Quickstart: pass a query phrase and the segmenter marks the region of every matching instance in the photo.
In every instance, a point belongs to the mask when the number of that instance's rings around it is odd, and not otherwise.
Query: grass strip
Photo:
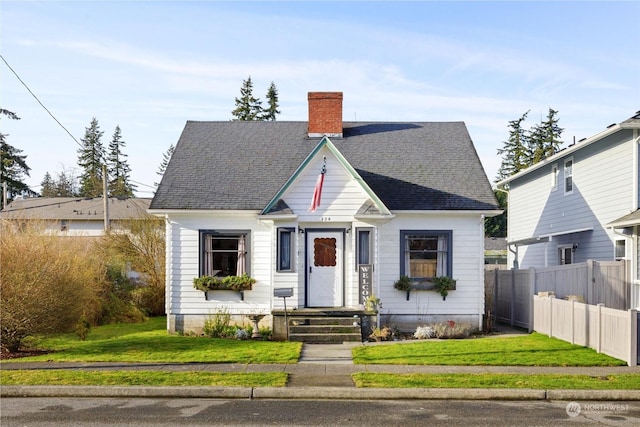
[[[50,350],[50,353],[10,360],[10,362],[27,362],[42,361],[65,362],[134,362],[215,363],[249,363],[262,364],[285,363],[297,363],[302,345],[298,342],[286,342],[219,339],[200,337],[173,335],[168,334],[166,330],[166,317],[148,319],[145,323],[107,325],[93,328],[85,341],[81,341],[75,334],[65,334],[38,338],[29,344],[34,348]]]
[[[537,333],[527,335],[510,337],[451,340],[422,340],[406,344],[357,347],[353,349],[354,364],[387,364],[485,366],[626,366],[625,362],[583,346],[575,345]]]
[[[5,385],[86,385],[109,386],[232,386],[255,387],[284,387],[287,380],[287,374],[282,372],[268,373],[231,373],[209,372],[174,372],[140,371],[52,370],[6,370],[0,372],[0,384]]]
[[[534,389],[581,389],[604,390],[640,390],[640,374],[621,374],[601,376],[554,374],[536,374],[532,375],[510,374],[399,374],[377,373],[357,373],[352,376],[357,387],[370,388],[511,388]]]

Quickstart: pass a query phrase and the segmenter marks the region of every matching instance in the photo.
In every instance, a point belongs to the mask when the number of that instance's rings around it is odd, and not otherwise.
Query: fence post
[[[596,348],[597,353],[601,353],[601,349],[602,345],[601,346],[602,336],[602,308],[605,304],[600,303],[598,304],[597,305],[597,311],[596,315],[597,321],[596,329],[597,333],[596,340]]]
[[[511,285],[510,306],[510,326],[514,327],[515,307],[515,270],[512,269]]]
[[[575,332],[575,299],[571,299],[571,319],[570,323],[571,329],[571,344],[575,344],[575,336],[574,338]]]
[[[494,281],[493,304],[492,311],[494,316],[496,316],[497,310],[498,290],[498,284],[499,278],[498,269],[494,269]]]
[[[553,301],[555,298],[555,296],[551,295],[550,294],[547,298],[549,309],[549,336],[553,338],[553,324],[554,320],[553,311]]]
[[[529,305],[528,303],[529,311],[528,322],[529,326],[528,328],[528,332],[531,333],[533,329],[534,316],[534,312],[533,295],[535,295],[535,289],[536,283],[535,276],[535,270],[532,266],[529,270],[529,284],[528,299]]]
[[[593,269],[594,267],[593,260],[586,260],[587,272],[587,280],[586,289],[587,293],[586,304],[593,304],[597,302],[594,299],[594,274]]]
[[[638,315],[637,310],[633,309],[628,310],[629,315],[630,329],[630,338],[629,336],[630,347],[628,357],[628,366],[636,366],[638,363],[638,356],[637,352],[638,346]]]

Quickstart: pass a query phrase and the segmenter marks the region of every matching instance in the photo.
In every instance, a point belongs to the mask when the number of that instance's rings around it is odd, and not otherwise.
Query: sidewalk
[[[600,401],[611,400],[640,401],[640,390],[543,390],[521,389],[392,389],[356,388],[351,378],[352,373],[365,372],[406,374],[411,373],[461,373],[562,374],[604,376],[611,374],[640,373],[640,366],[628,367],[557,367],[459,366],[369,365],[354,365],[351,356],[351,348],[363,343],[345,343],[341,344],[305,344],[298,364],[274,364],[138,363],[66,363],[32,362],[26,363],[2,362],[1,370],[30,369],[140,370],[149,370],[175,372],[284,372],[290,376],[286,387],[153,387],[136,386],[118,387],[94,386],[1,386],[0,393],[1,397],[50,397],[55,396],[110,397],[173,397],[319,399],[431,399],[586,400]]]

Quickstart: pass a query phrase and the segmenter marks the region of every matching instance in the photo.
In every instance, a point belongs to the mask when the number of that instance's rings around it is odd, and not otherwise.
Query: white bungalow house
[[[508,191],[508,225],[509,265],[519,268],[543,267],[595,260],[599,261],[628,260],[631,270],[630,274],[633,284],[631,294],[631,308],[640,308],[640,241],[638,237],[640,230],[640,153],[638,145],[640,141],[640,111],[618,124],[612,124],[596,135],[583,139],[550,157],[496,184],[498,188]]]
[[[484,310],[484,217],[501,213],[464,122],[342,122],[342,92],[309,92],[309,122],[247,121],[187,122],[148,211],[166,219],[167,251],[167,325],[169,332],[199,331],[208,316],[222,309],[237,317],[259,314],[273,328],[275,336],[286,337],[279,319],[285,304],[289,315],[349,316],[348,324],[362,314],[368,297],[374,295],[381,300],[381,313],[392,315],[397,326],[410,331],[419,323],[450,320],[469,322],[481,329]],[[235,276],[244,271],[257,281],[245,292],[195,289],[193,280],[201,276]],[[426,288],[435,275],[455,278],[456,286],[445,300],[433,290],[399,291],[393,285],[404,274],[418,287]],[[294,321],[294,325],[314,323],[308,319]]]

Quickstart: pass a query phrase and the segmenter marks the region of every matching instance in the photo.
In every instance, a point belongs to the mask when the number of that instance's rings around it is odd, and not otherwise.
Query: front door
[[[309,307],[341,307],[343,303],[343,233],[339,231],[307,231],[307,282],[308,296],[307,303]]]

